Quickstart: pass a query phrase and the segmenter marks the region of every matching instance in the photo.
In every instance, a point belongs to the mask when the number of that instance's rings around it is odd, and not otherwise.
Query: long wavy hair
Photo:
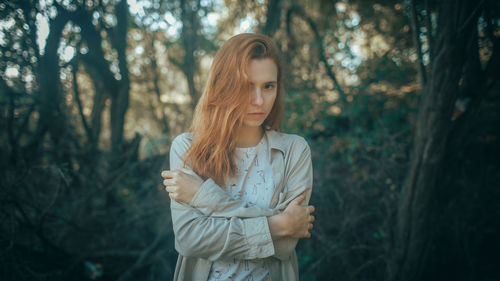
[[[222,186],[228,177],[234,175],[236,167],[232,157],[235,149],[236,132],[242,127],[244,118],[251,100],[250,93],[250,84],[248,80],[247,67],[252,59],[264,59],[268,58],[274,61],[278,69],[277,86],[277,96],[270,112],[263,124],[265,130],[276,129],[280,123],[282,111],[282,103],[281,99],[283,90],[282,80],[282,68],[279,50],[270,37],[263,35],[246,33],[237,35],[231,38],[222,45],[214,57],[205,89],[196,106],[190,130],[193,134],[193,142],[186,156],[185,164],[189,163],[195,172],[204,179],[211,178],[218,184]]]

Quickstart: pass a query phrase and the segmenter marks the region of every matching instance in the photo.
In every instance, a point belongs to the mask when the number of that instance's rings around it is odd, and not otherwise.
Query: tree
[[[500,50],[498,18],[500,5],[494,1],[462,1],[439,1],[438,20],[433,41],[435,45],[430,46],[432,60],[429,65],[430,70],[427,81],[423,88],[414,140],[411,164],[401,196],[398,214],[395,250],[389,269],[390,280],[478,280],[487,279],[491,271],[479,272],[479,267],[489,263],[498,264],[498,260],[491,260],[489,256],[477,251],[471,251],[470,247],[482,245],[477,236],[484,238],[496,233],[489,219],[479,219],[481,227],[472,232],[469,227],[481,217],[476,204],[484,200],[481,204],[488,202],[488,198],[483,196],[494,187],[490,183],[499,176],[488,175],[487,179],[478,177],[481,169],[474,169],[473,173],[462,172],[475,166],[485,170],[496,161],[488,162],[470,153],[475,147],[485,145],[480,139],[498,129],[498,120],[482,123],[500,109],[499,96],[500,84],[496,78],[500,70]],[[485,41],[493,45],[492,52],[489,56],[484,56]],[[480,156],[493,152],[492,147],[485,147]],[[472,197],[466,189],[472,189],[471,193],[479,198]],[[493,211],[492,216],[498,218],[499,214]],[[484,100],[489,100],[492,104],[486,104]],[[432,36],[432,30],[426,30]]]
[[[265,25],[262,28],[262,33],[267,35],[271,37],[273,37],[277,30],[279,29],[281,21],[282,0],[269,0],[267,4],[266,19]]]
[[[101,128],[101,115],[106,100],[111,100],[110,110],[111,150],[117,157],[122,151],[124,142],[123,138],[125,117],[129,104],[129,98],[130,82],[126,52],[129,14],[128,13],[128,6],[126,1],[119,1],[114,8],[114,17],[116,17],[116,22],[111,24],[102,19],[106,17],[106,7],[99,5],[93,9],[103,12],[99,17],[100,21],[98,25],[93,23],[91,13],[82,5],[78,6],[71,20],[81,28],[82,41],[88,46],[88,53],[77,56],[72,67],[77,69],[80,62],[86,65],[94,82],[95,88],[91,127],[92,131],[88,131],[88,136],[91,146],[95,148],[99,139]],[[112,48],[111,52],[115,51],[118,64],[118,73],[116,78],[110,69],[110,62],[106,59],[105,50],[102,49],[102,43],[107,40]],[[101,37],[104,32],[106,37]]]

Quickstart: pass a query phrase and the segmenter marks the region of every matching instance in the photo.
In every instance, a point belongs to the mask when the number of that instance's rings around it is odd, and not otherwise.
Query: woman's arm
[[[289,237],[300,238],[310,236],[309,230],[313,220],[309,220],[310,214],[315,209],[311,207],[305,208],[298,205],[306,196],[302,196],[292,201],[283,214],[267,217],[263,216],[254,218],[216,218],[204,215],[196,209],[185,204],[179,203],[174,200],[171,201],[172,221],[175,237],[176,250],[183,256],[191,256],[203,258],[214,261],[215,260],[231,258],[248,259],[264,258],[277,254],[274,242],[280,241]]]
[[[175,200],[189,205],[201,211],[204,215],[216,217],[238,217],[242,218],[264,216],[272,216],[281,212],[278,210],[261,207],[256,205],[250,206],[244,200],[236,200],[226,191],[218,185],[210,178],[204,181],[192,170],[184,166],[185,153],[189,149],[190,143],[189,139],[185,136],[181,135],[173,141],[170,152],[170,171],[163,171],[162,176],[170,197]],[[183,181],[182,188],[177,182]]]
[[[250,259],[267,257],[275,254],[273,243],[273,239],[278,240],[284,236],[306,237],[311,221],[309,217],[313,209],[299,206],[299,203],[290,205],[284,213],[270,217],[262,216],[243,219],[234,217],[230,218],[220,218],[207,216],[194,207],[171,200],[171,206],[176,248],[181,255],[200,257],[211,260],[226,258]],[[171,150],[171,167],[182,163],[176,155],[180,155],[187,150],[180,141],[174,141]]]
[[[282,210],[287,208],[300,194],[305,194],[305,198],[302,202],[301,206],[307,206],[309,202],[312,190],[313,178],[313,173],[310,148],[305,140],[301,138],[296,144],[298,144],[291,154],[285,176],[286,180],[284,191],[281,195],[276,209]],[[275,254],[274,256],[282,260],[288,259],[294,251],[300,237],[286,236],[280,239],[279,239],[274,242],[275,250]],[[314,217],[310,215],[310,223],[314,222]],[[314,207],[311,206],[314,212]],[[312,223],[309,227],[312,228]]]
[[[190,146],[188,140],[181,141],[177,140],[173,142],[170,154],[170,171],[166,170],[162,172],[166,189],[172,199],[187,204],[199,210],[204,214],[208,216],[219,217],[244,217],[271,216],[281,213],[293,199],[297,198],[301,193],[306,193],[306,197],[305,206],[309,201],[312,185],[312,166],[309,146],[305,140],[301,138],[294,147],[298,147],[290,157],[292,158],[287,174],[285,175],[286,181],[286,185],[285,192],[281,193],[276,207],[272,209],[254,205],[250,206],[243,200],[234,199],[231,194],[219,186],[210,178],[204,181],[193,171],[184,167],[184,154]]]
[[[314,210],[313,206],[303,207],[299,204],[306,199],[305,192],[289,203],[283,213],[267,217],[267,222],[275,250],[275,256],[282,259],[288,259],[293,252],[294,247],[289,247],[287,237],[298,238],[306,238],[310,237],[309,229],[312,229],[312,222],[314,221],[314,217],[310,215]],[[191,185],[199,185],[197,178],[190,175],[183,174],[179,177],[178,172],[176,175],[172,175],[181,185],[179,195],[171,195],[178,193],[171,191],[169,194],[173,200],[180,199],[186,200],[187,203],[190,199],[185,197],[187,193],[182,190],[185,189],[189,189]],[[248,208],[250,210],[258,217],[264,216],[265,214],[260,215],[255,213],[257,209]],[[204,223],[204,221],[197,220],[196,224]],[[243,212],[246,208],[241,208],[237,211]],[[189,249],[199,253],[198,249]],[[224,235],[224,233],[219,233],[215,235]],[[190,232],[187,234],[191,234],[195,232]],[[219,225],[218,229],[222,229]],[[184,253],[184,255],[188,255],[188,253]],[[200,211],[198,208],[196,211]],[[238,221],[234,221],[236,224]],[[232,218],[228,216],[227,218]],[[231,200],[232,198],[227,199]]]
[[[266,217],[248,218],[244,219],[236,218],[216,218],[204,215],[196,209],[187,205],[172,200],[171,205],[172,221],[175,237],[175,246],[177,251],[183,256],[204,258],[212,261],[222,259],[234,258],[241,259],[252,259],[268,257],[274,255],[274,247],[268,224]]]
[[[279,213],[278,210],[262,207],[255,205],[250,205],[246,202],[242,200],[236,200],[226,191],[218,185],[210,178],[204,181],[196,174],[193,171],[186,168],[180,168],[173,170],[168,170],[162,171],[163,183],[165,186],[170,198],[179,202],[187,204],[199,210],[205,215],[215,217],[223,217],[227,218],[232,217],[248,218],[262,216],[271,216]]]

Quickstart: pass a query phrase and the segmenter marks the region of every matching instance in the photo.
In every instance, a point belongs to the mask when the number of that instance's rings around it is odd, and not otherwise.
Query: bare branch
[[[73,78],[72,80],[73,90],[79,113],[80,117],[82,121],[82,124],[87,135],[87,137],[90,143],[94,143],[94,138],[92,130],[89,126],[84,113],[83,111],[83,107],[81,102],[80,95],[77,78],[78,69],[79,65],[78,66],[78,61],[74,59],[72,69],[72,74]]]
[[[323,45],[323,41],[315,22],[314,22],[312,18],[307,15],[303,9],[298,6],[292,6],[287,13],[287,23],[290,23],[291,17],[294,14],[296,14],[306,21],[312,30],[315,37],[315,42],[319,50],[320,61],[324,64],[328,75],[333,82],[336,88],[339,92],[341,98],[345,97],[345,93],[340,85],[337,80],[336,76],[329,65],[325,56],[325,53]],[[291,25],[287,24],[287,31],[291,34],[290,26]]]
[[[427,32],[427,36],[429,57],[429,65],[432,65],[433,59],[433,49],[434,47],[432,29],[431,14],[431,10],[429,2],[429,0],[425,0],[425,5],[426,15],[425,20]]]
[[[419,36],[420,36],[419,26],[416,5],[416,0],[411,0],[410,6],[411,18],[411,23],[413,39],[417,54],[418,69],[419,79],[423,89],[427,80],[425,67],[423,63],[423,57],[421,44]]]

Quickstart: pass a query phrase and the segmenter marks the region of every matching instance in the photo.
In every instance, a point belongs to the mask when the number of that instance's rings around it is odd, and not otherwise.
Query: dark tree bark
[[[431,64],[433,60],[433,52],[432,48],[434,45],[433,34],[433,30],[431,20],[431,6],[429,2],[431,0],[425,0],[425,10],[426,14],[425,17],[426,35],[428,43],[429,49],[428,54],[429,52],[429,60]]]
[[[427,76],[425,68],[423,61],[423,57],[421,44],[419,35],[421,35],[419,31],[420,27],[417,14],[416,0],[411,0],[410,7],[412,34],[413,39],[417,52],[418,61],[418,65],[417,70],[419,74],[419,81],[422,85],[426,85]]]
[[[464,181],[473,184],[475,188],[486,190],[491,187],[487,181],[477,179],[475,175],[461,176],[467,162],[480,161],[467,154],[464,149],[469,149],[479,136],[478,125],[491,129],[491,125],[486,126],[478,121],[479,108],[487,94],[492,95],[490,80],[496,75],[487,69],[481,70],[478,53],[478,19],[485,8],[484,2],[462,1],[442,1],[439,11],[439,18],[435,37],[434,56],[428,81],[422,94],[410,168],[401,195],[395,239],[395,248],[389,268],[389,280],[483,280],[474,275],[474,262],[481,260],[480,253],[475,253],[476,260],[471,262],[471,254],[464,242],[471,238],[469,231],[471,221],[465,218],[467,214],[462,210],[475,204],[465,191],[468,186],[459,182]],[[457,105],[470,99],[466,113],[457,115]],[[495,44],[496,51],[489,61],[490,65],[498,54],[498,44]],[[485,228],[478,230],[486,233],[491,230],[485,222]],[[494,108],[486,108],[487,112],[494,112]],[[498,99],[494,106],[498,109]],[[485,259],[484,263],[493,262]]]
[[[37,123],[36,132],[28,147],[28,151],[33,155],[37,155],[39,151],[39,147],[43,142],[44,135],[48,132],[55,147],[58,147],[61,140],[64,136],[67,129],[66,122],[66,116],[64,98],[60,82],[60,75],[59,56],[57,52],[61,39],[63,29],[70,19],[70,15],[60,6],[56,5],[58,13],[56,17],[50,21],[50,31],[47,38],[44,55],[40,57],[38,73],[39,81],[39,118]],[[62,149],[58,149],[54,156],[57,159],[62,159],[60,153],[64,153]]]
[[[27,122],[27,121],[22,122],[22,125],[16,128],[15,120],[16,100],[16,96],[21,96],[21,94],[8,86],[4,79],[0,76],[0,94],[6,96],[8,101],[6,128],[7,136],[8,143],[10,147],[4,152],[8,157],[9,164],[15,165],[17,161],[18,156],[20,147],[19,144],[19,139],[20,135],[24,132]],[[29,118],[33,109],[33,105],[24,117]]]
[[[277,30],[279,29],[281,20],[282,1],[280,0],[268,0],[267,7],[266,21],[265,25],[262,29],[262,33],[271,37],[273,37]]]
[[[155,93],[156,99],[158,105],[162,105],[161,96],[160,83],[160,70],[157,63],[158,58],[156,54],[155,45],[156,40],[154,31],[148,36],[150,40],[150,44],[149,49],[147,53],[150,59],[151,63],[151,73],[153,81],[152,80],[153,86],[153,92]],[[161,110],[161,114],[159,122],[162,128],[162,134],[169,134],[169,127],[167,118],[164,110],[162,106]],[[154,114],[154,117],[157,118],[156,114]]]
[[[104,57],[104,52],[102,49],[102,38],[98,30],[93,26],[90,14],[82,8],[79,8],[72,19],[75,23],[81,27],[81,32],[82,40],[87,43],[88,53],[84,55],[79,55],[79,59],[85,67],[86,72],[90,75],[94,88],[94,94],[92,108],[89,125],[91,133],[88,137],[91,151],[96,151],[101,132],[102,124],[102,113],[105,107],[105,102],[118,87],[116,80],[110,70],[107,62]],[[76,68],[77,64],[72,67]]]
[[[79,114],[82,121],[82,124],[86,133],[88,140],[91,145],[92,150],[96,148],[95,144],[94,140],[95,140],[92,129],[91,129],[86,118],[83,111],[83,106],[81,101],[79,88],[77,80],[78,67],[78,63],[77,62],[73,64],[72,73],[72,82],[73,90],[78,109]]]
[[[124,134],[125,116],[129,106],[129,99],[130,81],[126,53],[128,26],[128,5],[126,0],[121,0],[115,8],[115,12],[117,20],[117,24],[113,31],[111,38],[112,43],[117,52],[121,79],[117,81],[118,85],[117,91],[112,92],[111,108],[110,112],[111,116],[111,149],[114,155],[119,156],[123,151]]]
[[[198,45],[199,37],[198,39],[199,23],[198,11],[200,6],[200,0],[180,0],[181,10],[181,15],[182,25],[181,38],[185,53],[180,67],[186,78],[192,106],[194,108],[198,99],[198,94],[195,85],[194,78],[197,67],[196,57],[194,53]]]
[[[115,7],[115,12],[117,23],[114,28],[103,28],[109,36],[112,47],[116,50],[119,68],[120,79],[116,79],[110,69],[102,48],[102,38],[100,32],[92,22],[91,16],[83,7],[79,7],[72,20],[81,27],[81,33],[83,40],[87,43],[89,51],[86,55],[81,55],[81,59],[84,63],[89,74],[92,78],[95,89],[94,101],[90,121],[92,134],[90,140],[91,146],[95,148],[99,140],[99,136],[101,131],[102,113],[105,107],[105,100],[111,99],[110,113],[111,131],[111,152],[117,156],[121,155],[123,149],[125,116],[129,106],[129,102],[130,80],[126,55],[128,24],[128,6],[126,1],[120,1]]]

